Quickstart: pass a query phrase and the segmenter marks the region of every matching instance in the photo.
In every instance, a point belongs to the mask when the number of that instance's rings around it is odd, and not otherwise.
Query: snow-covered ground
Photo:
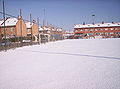
[[[19,48],[5,52],[0,52],[0,89],[120,89],[120,39],[78,39],[74,40],[67,40],[55,42],[52,42],[40,45],[30,46]]]

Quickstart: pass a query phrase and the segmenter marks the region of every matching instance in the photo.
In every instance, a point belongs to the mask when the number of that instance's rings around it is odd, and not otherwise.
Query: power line
[[[13,17],[14,18],[19,18],[17,16],[11,15],[7,13],[5,13],[5,16]],[[44,11],[44,18],[43,23],[45,26],[45,8]],[[23,18],[24,21],[29,22],[31,21],[24,19]],[[0,11],[0,14],[4,14],[4,13]],[[40,25],[40,24],[39,23],[39,25]]]
[[[15,18],[19,18],[16,16],[5,13],[6,16],[9,16]],[[24,21],[31,22],[29,20],[23,19]],[[4,13],[0,11],[0,14],[4,14]]]

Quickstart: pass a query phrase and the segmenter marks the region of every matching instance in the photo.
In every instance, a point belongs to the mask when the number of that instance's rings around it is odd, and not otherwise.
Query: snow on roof
[[[70,30],[66,30],[66,32],[71,33],[72,33],[74,32]]]
[[[62,29],[60,28],[58,28],[57,31],[62,31]]]
[[[8,18],[5,22],[5,26],[11,26],[15,26],[18,21],[18,19],[16,18]],[[1,26],[4,26],[4,25],[3,23],[2,25],[3,21],[0,21]],[[1,22],[2,22],[2,23],[1,24]]]
[[[44,28],[39,27],[39,31],[42,31],[43,29]]]
[[[46,27],[39,27],[39,31],[46,30],[52,30],[50,28]]]
[[[102,24],[96,23],[98,24],[84,24],[86,25],[81,24],[75,25],[74,28],[84,28],[97,27],[107,27],[120,26],[120,23],[106,23]]]
[[[56,31],[56,29],[52,28],[52,31]]]
[[[45,29],[48,30],[52,30],[49,28]]]
[[[27,28],[31,28],[31,27],[33,24],[33,22],[31,26],[31,22],[27,22],[25,23],[27,27]]]

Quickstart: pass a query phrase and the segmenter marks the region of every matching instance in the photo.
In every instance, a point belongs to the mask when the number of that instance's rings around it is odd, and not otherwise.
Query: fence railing
[[[33,43],[30,42],[28,43],[12,43],[8,45],[0,45],[0,51],[6,51],[10,49],[15,49],[19,47],[27,46],[34,45],[38,44],[38,42],[31,42]]]

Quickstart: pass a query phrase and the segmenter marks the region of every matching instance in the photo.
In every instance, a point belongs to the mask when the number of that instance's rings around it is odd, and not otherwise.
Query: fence
[[[6,51],[10,49],[15,49],[19,47],[27,46],[34,45],[38,44],[38,42],[31,42],[27,43],[12,43],[8,45],[1,45],[0,47],[0,51]]]

